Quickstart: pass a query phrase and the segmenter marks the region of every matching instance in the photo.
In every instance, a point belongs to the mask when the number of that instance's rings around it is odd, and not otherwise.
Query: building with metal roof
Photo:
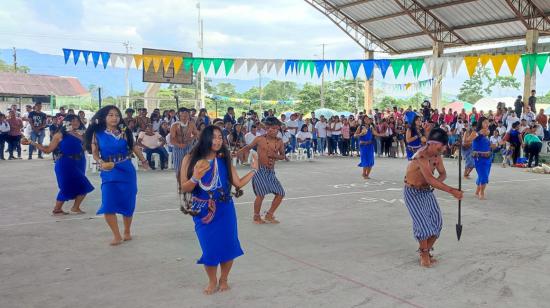
[[[550,0],[545,0],[304,0],[332,21],[366,51],[366,58],[374,58],[374,52],[381,52],[393,55],[406,54],[432,50],[434,58],[442,56],[446,48],[466,47],[492,43],[522,40],[526,43],[524,48],[517,48],[518,52],[537,53],[539,36],[550,35]],[[524,82],[524,96],[527,97],[530,91],[535,85],[536,74],[526,74]],[[437,104],[441,96],[441,83],[435,83],[432,98]],[[372,79],[366,86],[366,106],[372,104]]]

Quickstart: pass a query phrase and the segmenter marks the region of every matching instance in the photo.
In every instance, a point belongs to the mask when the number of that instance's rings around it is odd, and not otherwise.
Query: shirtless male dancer
[[[173,123],[170,129],[170,142],[173,147],[173,162],[176,173],[176,178],[179,179],[181,164],[183,159],[191,150],[195,140],[198,138],[199,133],[194,123],[190,119],[189,109],[183,107],[178,110],[179,121]]]
[[[405,179],[404,196],[404,200],[413,221],[413,232],[415,237],[419,243],[420,265],[424,267],[429,267],[437,261],[430,254],[434,244],[440,234],[442,227],[442,219],[441,212],[433,191],[435,188],[446,192],[452,195],[459,200],[463,198],[463,192],[455,188],[449,186],[443,183],[446,178],[446,172],[441,155],[445,151],[448,140],[447,134],[443,129],[437,128],[433,128],[430,132],[426,146],[418,150],[412,158],[407,167]],[[434,170],[437,170],[439,177],[434,177]]]
[[[253,189],[256,196],[254,203],[254,215],[253,220],[255,224],[260,224],[269,223],[276,224],[280,222],[275,219],[274,213],[281,203],[285,195],[285,191],[276,176],[274,168],[276,160],[285,160],[285,155],[284,146],[282,140],[277,137],[281,124],[277,118],[273,117],[268,117],[263,121],[266,129],[266,134],[255,138],[253,142],[237,151],[235,155],[245,152],[257,147],[259,166],[258,170],[252,179]],[[270,208],[262,219],[260,215],[261,206],[266,194],[273,194],[275,195]]]

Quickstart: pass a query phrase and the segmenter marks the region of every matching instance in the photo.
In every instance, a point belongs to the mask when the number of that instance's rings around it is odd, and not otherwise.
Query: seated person
[[[152,124],[148,123],[146,127],[145,131],[140,132],[137,139],[137,145],[143,148],[143,150],[146,154],[146,157],[149,163],[149,166],[154,170],[155,168],[154,163],[152,160],[152,154],[156,153],[160,156],[161,166],[161,170],[166,169],[167,167],[167,162],[168,154],[164,146],[166,143],[165,139],[157,132],[154,132]]]
[[[300,131],[296,134],[296,138],[298,142],[299,147],[306,149],[308,159],[312,158],[311,157],[311,145],[312,135],[308,130],[308,126],[307,124],[303,124]]]

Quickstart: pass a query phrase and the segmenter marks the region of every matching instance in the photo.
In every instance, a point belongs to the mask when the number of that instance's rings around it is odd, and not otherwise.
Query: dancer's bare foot
[[[203,291],[204,294],[207,295],[211,295],[217,291],[217,285],[216,281],[212,282],[209,282],[209,283],[205,289]]]
[[[430,254],[429,256],[430,260],[430,263],[433,264],[438,262],[438,261],[434,256]]]
[[[66,212],[61,209],[55,209],[52,211],[52,215],[55,216],[60,216],[66,215],[70,214]]]
[[[266,223],[275,224],[279,224],[280,222],[276,219],[275,218],[272,213],[267,212],[265,216],[264,215],[264,219]]]
[[[370,177],[366,175],[363,175],[363,177],[365,180],[370,179]]]
[[[114,238],[110,243],[111,246],[115,246],[120,245],[123,241],[123,239],[119,237],[120,238]]]
[[[226,291],[230,289],[230,285],[229,287],[227,279],[221,279],[219,280],[218,289],[221,293],[222,292]]]
[[[479,200],[486,200],[485,195],[480,193],[478,196]]]
[[[71,208],[71,213],[76,214],[85,214],[86,212],[81,210],[80,208]]]
[[[255,214],[253,218],[254,225],[255,224],[265,224],[266,222],[261,218],[260,214]]]
[[[420,265],[427,268],[431,267],[431,265],[430,256],[428,251],[421,251],[420,254]]]
[[[131,234],[124,234],[123,239],[125,241],[131,241],[132,239],[132,238]]]

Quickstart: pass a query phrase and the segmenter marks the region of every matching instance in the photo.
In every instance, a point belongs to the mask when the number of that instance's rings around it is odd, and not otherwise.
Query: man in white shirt
[[[327,132],[326,127],[327,129],[327,123],[325,117],[321,115],[319,121],[315,124],[315,128],[317,133],[317,151],[322,155],[324,154],[324,150],[326,146]]]
[[[513,111],[507,116],[506,120],[507,132],[509,132],[512,128],[513,123],[518,122],[521,120],[519,119],[514,111]]]
[[[298,126],[297,115],[295,114],[291,114],[290,119],[285,123],[287,129],[290,134],[291,135],[290,140],[291,151],[294,152],[296,147],[296,137],[295,137],[298,131]]]
[[[525,107],[525,111],[526,112],[522,113],[521,117],[522,121],[524,119],[528,122],[526,123],[530,123],[534,121],[535,121],[536,117],[535,113],[531,111],[530,107],[528,106]]]
[[[502,121],[498,121],[498,125],[496,129],[498,131],[499,135],[499,136],[504,137],[504,136],[506,133],[506,126],[505,128]]]
[[[250,131],[244,136],[246,145],[247,145],[251,144],[253,140],[257,137],[257,127],[254,125],[252,125]]]
[[[152,154],[155,153],[160,156],[161,166],[160,165],[161,170],[167,169],[167,164],[168,154],[164,146],[166,142],[162,136],[158,132],[154,132],[152,124],[148,123],[146,126],[145,131],[140,132],[137,139],[137,145],[143,148],[143,150],[146,154],[147,161],[149,162],[149,165],[154,171],[155,167],[154,163],[152,160]]]

